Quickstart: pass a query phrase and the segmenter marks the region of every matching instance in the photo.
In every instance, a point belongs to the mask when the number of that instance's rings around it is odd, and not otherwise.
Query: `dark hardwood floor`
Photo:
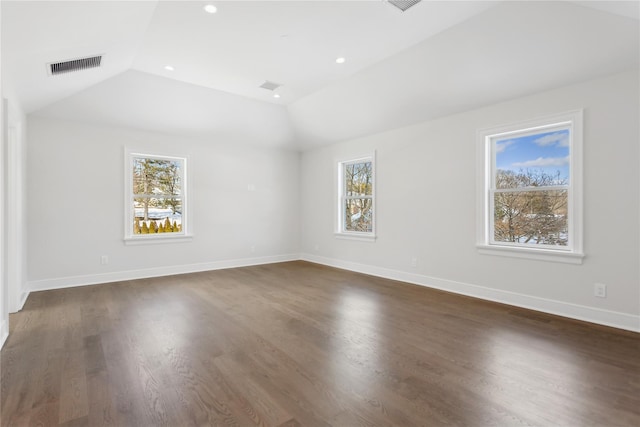
[[[184,426],[201,425],[248,426],[426,426],[455,425],[480,426],[640,426],[640,335],[424,288],[302,262],[294,262],[32,293],[22,312],[10,316],[11,334],[1,353],[1,426],[57,425],[68,426]]]

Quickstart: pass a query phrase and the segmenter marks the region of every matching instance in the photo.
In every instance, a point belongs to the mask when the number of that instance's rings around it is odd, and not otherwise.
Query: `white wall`
[[[2,224],[4,228],[2,235],[2,241],[4,252],[2,257],[4,264],[2,279],[2,288],[4,300],[1,306],[11,312],[15,312],[21,309],[28,295],[26,279],[27,253],[26,239],[27,233],[27,226],[24,216],[26,201],[24,196],[26,185],[26,125],[27,117],[12,84],[5,71],[1,76],[2,84],[1,96],[4,110],[3,114],[4,126],[2,135],[3,151],[2,166],[3,188]]]
[[[21,309],[28,295],[26,283],[26,238],[27,232],[23,214],[25,210],[25,203],[24,194],[26,179],[26,157],[25,153],[26,137],[23,126],[26,121],[26,117],[19,105],[15,102],[15,98],[9,95],[10,99],[4,98],[6,85],[3,84],[2,98],[0,96],[0,114],[2,118],[1,136],[2,146],[0,153],[0,163],[2,170],[0,184],[0,225],[1,229],[0,270],[1,289],[0,296],[0,312],[2,316],[0,323],[0,344],[7,335],[9,326],[8,319],[8,313],[16,312]]]
[[[640,330],[639,223],[639,74],[635,70],[403,128],[306,152],[301,157],[301,250],[305,259],[389,277],[635,330]],[[584,163],[585,173],[584,187],[585,257],[583,265],[575,265],[481,255],[475,249],[476,131],[481,128],[514,122],[581,108],[585,111]],[[370,153],[377,152],[377,241],[373,243],[342,240],[334,238],[335,189],[334,168],[335,160]],[[593,296],[594,282],[608,284],[608,298],[600,299]],[[409,266],[412,256],[418,257],[417,268]]]
[[[638,69],[412,126],[298,154],[274,149],[252,148],[216,141],[193,139],[30,116],[29,123],[27,204],[29,287],[33,290],[292,259],[300,252],[305,259],[634,330],[640,330],[640,299],[638,262],[640,255],[639,99]],[[585,259],[582,266],[481,255],[475,249],[476,130],[482,128],[580,108],[585,108]],[[144,150],[176,151],[191,156],[194,238],[190,243],[126,247],[123,242],[124,146]],[[377,151],[377,241],[373,243],[334,239],[335,160],[365,154]],[[607,299],[598,299],[592,295],[594,282],[609,284]],[[109,255],[109,265],[100,265],[101,255]],[[418,257],[417,267],[409,266],[412,256]],[[256,185],[256,192],[247,191],[248,183]]]
[[[5,213],[5,194],[6,168],[5,164],[6,152],[6,142],[7,138],[6,131],[6,118],[4,105],[4,101],[2,97],[2,57],[0,48],[0,349],[8,337],[9,326],[8,297],[8,289],[6,277],[6,261],[5,257],[6,251],[5,244],[6,240]],[[2,8],[0,5],[0,23],[2,22],[1,17],[1,12]],[[0,47],[1,45],[1,36],[2,32],[0,27]]]
[[[7,176],[6,185],[6,204],[5,208],[6,220],[6,269],[8,289],[8,306],[11,313],[21,310],[28,295],[26,278],[27,258],[27,224],[25,220],[26,203],[25,194],[27,172],[26,171],[26,144],[27,138],[25,125],[27,121],[26,115],[14,96],[8,90],[7,94],[7,134],[6,171]]]
[[[28,277],[31,290],[85,284],[291,259],[297,258],[299,246],[299,154],[295,152],[227,144],[223,141],[200,140],[33,116],[29,117],[27,212],[28,231]],[[165,152],[189,156],[190,188],[193,240],[185,243],[128,246],[124,244],[124,147],[150,153]],[[108,265],[101,265],[101,255],[109,256]],[[248,191],[248,184],[255,185],[255,191]]]

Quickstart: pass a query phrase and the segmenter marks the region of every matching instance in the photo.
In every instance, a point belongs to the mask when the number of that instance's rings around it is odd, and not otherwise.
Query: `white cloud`
[[[498,153],[502,153],[508,147],[513,144],[514,144],[515,141],[511,140],[506,140],[508,141],[503,141],[497,142],[495,146],[495,150],[496,154]]]
[[[537,167],[561,167],[569,164],[570,159],[568,155],[567,157],[551,158],[544,158],[540,157],[536,159],[523,162],[517,162],[512,164],[512,167],[522,168]]]
[[[569,136],[568,132],[557,132],[555,133],[546,135],[535,140],[534,139],[534,143],[538,145],[543,147],[557,144],[558,146],[563,147],[569,147]]]

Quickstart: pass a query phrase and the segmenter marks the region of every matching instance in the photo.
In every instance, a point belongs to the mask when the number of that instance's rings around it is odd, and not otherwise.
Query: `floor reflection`
[[[589,379],[588,361],[581,357],[574,346],[565,345],[558,337],[536,333],[529,334],[504,328],[496,328],[491,330],[487,337],[487,351],[482,359],[485,363],[484,369],[486,380],[486,396],[493,400],[493,404],[488,406],[489,417],[496,416],[495,412],[507,411],[511,413],[534,413],[536,421],[557,425],[571,425],[577,419],[583,419],[584,413],[590,409],[581,405],[586,390],[594,385]]]
[[[344,288],[339,292],[335,306],[335,332],[332,338],[332,344],[337,351],[334,354],[331,367],[335,379],[343,384],[360,385],[365,387],[372,386],[376,380],[370,373],[385,369],[380,365],[380,355],[383,349],[379,348],[381,341],[381,309],[378,295],[372,292],[355,288]]]

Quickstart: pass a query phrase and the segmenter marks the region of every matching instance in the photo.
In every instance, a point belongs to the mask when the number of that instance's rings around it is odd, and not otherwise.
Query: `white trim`
[[[5,255],[6,285],[8,289],[8,309],[10,314],[20,311],[20,303],[21,291],[24,285],[26,273],[23,268],[25,254],[24,250],[25,246],[23,233],[25,220],[24,203],[25,192],[24,171],[25,146],[24,141],[25,130],[22,122],[19,121],[8,125],[7,156],[6,176],[5,225],[6,251]]]
[[[265,264],[301,260],[384,278],[418,285],[537,311],[640,333],[640,316],[606,310],[501,290],[460,282],[364,264],[324,257],[306,253],[299,254],[288,254],[254,258],[218,261],[187,265],[108,273],[95,275],[79,276],[33,281],[28,283],[31,292],[146,278]]]
[[[0,319],[0,349],[2,348],[6,341],[9,335],[8,325],[8,321],[4,319]]]
[[[493,255],[578,264],[582,264],[583,252],[583,157],[582,149],[583,141],[583,110],[579,109],[524,121],[477,130],[476,141],[476,245],[480,254]],[[569,228],[569,241],[566,247],[547,246],[543,248],[529,247],[523,245],[498,242],[493,241],[493,221],[489,220],[493,213],[491,192],[498,190],[493,189],[494,183],[493,170],[495,170],[495,160],[492,149],[494,139],[514,134],[519,135],[533,134],[558,128],[570,129],[570,166],[569,189],[564,186],[550,187],[550,189],[564,189],[568,190]],[[524,188],[517,191],[531,191],[534,189]],[[536,187],[535,191],[543,190],[547,187]]]
[[[6,253],[7,255],[6,234],[7,230],[6,217],[6,198],[7,164],[8,118],[7,99],[3,97],[0,89],[0,347],[1,349],[8,336],[8,321],[9,315],[8,284],[6,271],[7,261]]]
[[[376,150],[366,155],[349,157],[348,159],[338,159],[335,161],[336,169],[334,172],[336,179],[335,185],[336,191],[335,197],[337,214],[335,223],[334,234],[339,239],[366,241],[375,241],[376,237],[377,208],[376,203],[376,190],[377,186],[376,167],[377,160],[376,157]],[[344,166],[352,164],[362,163],[364,162],[371,162],[372,168],[372,192],[371,196],[363,197],[372,199],[372,228],[371,232],[360,232],[344,231],[344,225],[345,222],[343,204],[344,200]]]
[[[188,155],[175,155],[171,153],[159,152],[152,154],[147,153],[146,150],[136,150],[125,146],[124,151],[124,221],[123,225],[124,231],[124,241],[126,245],[145,244],[188,242],[193,238],[192,227],[189,191],[190,185],[190,179],[189,166],[190,160]],[[133,157],[140,157],[163,160],[174,160],[181,161],[182,185],[181,197],[182,203],[182,219],[181,223],[182,229],[180,232],[169,235],[160,234],[140,235],[133,234],[133,186],[131,170]]]
[[[343,232],[334,232],[334,236],[338,239],[351,240],[357,241],[374,242],[377,237],[375,234],[371,233],[344,232]]]
[[[585,255],[582,253],[571,252],[560,249],[555,250],[527,248],[518,246],[510,247],[507,245],[477,245],[478,253],[485,255],[496,255],[517,258],[522,258],[545,261],[573,264],[581,264]]]
[[[162,234],[142,235],[135,237],[126,237],[124,240],[125,245],[142,245],[157,244],[189,242],[193,240],[193,235],[186,235],[178,233],[174,234],[165,233],[167,234]]]
[[[0,349],[3,346],[9,335],[8,327],[9,317],[9,285],[7,281],[6,267],[7,263],[6,257],[7,251],[6,242],[6,192],[5,185],[7,178],[7,173],[6,150],[8,133],[6,128],[7,122],[7,100],[3,98],[0,90]],[[2,80],[0,77],[0,89],[2,88]]]
[[[20,298],[17,311],[21,311],[23,309],[27,299],[30,294],[30,292],[28,289],[26,290],[23,289],[20,295]]]
[[[266,264],[299,260],[299,254],[285,254],[269,256],[240,259],[216,261],[202,263],[153,268],[137,270],[132,270],[90,275],[65,277],[32,281],[28,284],[30,292],[46,290],[98,284],[155,277],[190,273],[248,266]]]
[[[311,262],[347,270],[414,284],[514,306],[593,323],[636,332],[640,332],[640,315],[634,315],[606,310],[512,292],[495,289],[477,285],[444,279],[364,264],[324,257],[306,253],[302,253],[299,259]]]

